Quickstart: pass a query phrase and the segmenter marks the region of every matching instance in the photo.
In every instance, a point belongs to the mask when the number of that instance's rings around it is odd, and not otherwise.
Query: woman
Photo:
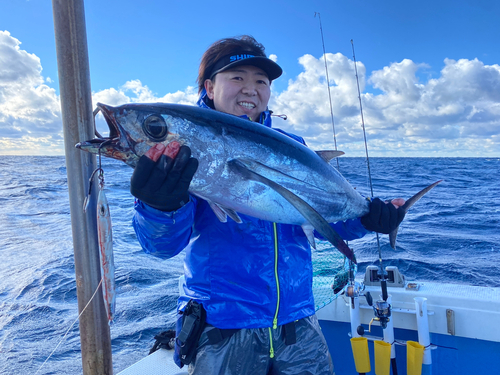
[[[312,266],[310,245],[301,227],[287,224],[277,224],[240,214],[242,224],[231,221],[220,223],[207,202],[188,193],[189,184],[199,164],[187,146],[182,146],[177,154],[169,146],[157,145],[141,158],[131,179],[131,192],[137,198],[133,223],[139,241],[146,252],[162,258],[169,258],[186,249],[184,295],[180,297],[178,307],[184,314],[179,321],[177,341],[180,365],[189,364],[189,374],[334,374],[333,364],[315,314],[312,290]],[[276,63],[266,57],[263,46],[250,36],[217,40],[202,56],[198,79],[200,97],[198,103],[200,107],[228,113],[271,127],[271,113],[268,109],[271,82],[282,74],[282,70]],[[374,199],[369,215],[360,219],[330,224],[346,241],[362,237],[370,230],[388,233],[397,227],[405,214],[396,208],[405,202],[395,199],[391,205]],[[197,314],[207,318],[200,328],[195,322]],[[283,133],[304,144],[301,137],[276,129]],[[192,334],[199,328],[201,337]]]

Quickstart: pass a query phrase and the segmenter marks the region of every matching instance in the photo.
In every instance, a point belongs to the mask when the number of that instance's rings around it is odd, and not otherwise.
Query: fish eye
[[[164,119],[160,116],[155,115],[151,115],[145,119],[143,123],[142,128],[144,132],[152,141],[159,142],[163,141],[167,138],[168,134],[168,128]]]

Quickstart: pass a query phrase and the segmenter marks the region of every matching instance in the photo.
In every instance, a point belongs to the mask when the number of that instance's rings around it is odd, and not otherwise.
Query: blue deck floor
[[[500,355],[500,343],[488,341],[457,337],[448,335],[431,334],[431,343],[439,347],[432,351],[432,366],[423,369],[422,375],[430,374],[437,375],[460,374],[475,375],[500,374],[500,369],[498,365],[498,359]],[[321,320],[320,323],[324,334],[327,340],[337,375],[345,375],[356,374],[348,333],[350,332],[350,324]],[[396,345],[396,354],[398,375],[406,375],[406,346]],[[395,340],[407,340],[418,341],[417,331],[395,329]],[[369,343],[371,366],[372,371],[368,374],[374,374],[374,362],[373,343]],[[373,326],[370,335],[382,337],[382,328]]]

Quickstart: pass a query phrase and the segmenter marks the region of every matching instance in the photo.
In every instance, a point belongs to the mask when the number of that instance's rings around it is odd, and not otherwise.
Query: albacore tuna
[[[157,143],[167,144],[176,141],[191,148],[193,157],[198,158],[199,166],[188,191],[208,202],[219,219],[225,221],[227,216],[240,223],[239,213],[274,222],[301,225],[312,246],[314,246],[314,229],[334,245],[342,253],[355,262],[354,253],[328,223],[360,217],[369,212],[369,202],[359,194],[329,162],[333,158],[343,153],[335,151],[314,151],[291,138],[266,126],[217,111],[190,106],[158,103],[154,104],[130,104],[114,107],[98,103],[97,107],[101,110],[110,129],[109,138],[98,138],[77,144],[80,149],[118,159],[134,167],[141,156]],[[405,205],[407,209],[426,192],[435,186],[437,182],[408,200]],[[391,242],[395,244],[395,231]]]

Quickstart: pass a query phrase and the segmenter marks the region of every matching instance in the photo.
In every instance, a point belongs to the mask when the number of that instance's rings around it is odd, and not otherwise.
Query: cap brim
[[[256,56],[254,57],[248,58],[236,61],[227,65],[213,73],[212,76],[218,73],[234,68],[238,66],[248,65],[255,66],[263,70],[267,75],[270,81],[274,80],[282,75],[282,68],[276,63],[270,59],[266,57],[262,56]]]

